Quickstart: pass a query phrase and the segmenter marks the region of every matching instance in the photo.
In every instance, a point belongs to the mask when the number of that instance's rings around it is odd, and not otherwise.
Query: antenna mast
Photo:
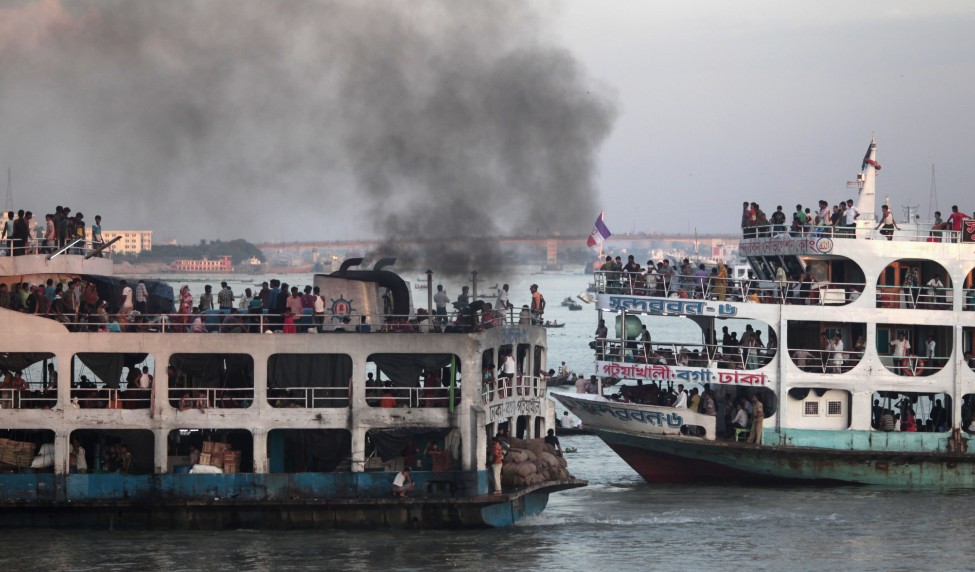
[[[4,210],[9,212],[13,210],[13,198],[12,193],[11,174],[11,170],[12,169],[8,168],[8,180],[7,191]]]
[[[932,163],[931,176],[931,185],[929,199],[929,205],[928,212],[929,220],[934,220],[934,212],[939,210],[936,184],[935,165]]]

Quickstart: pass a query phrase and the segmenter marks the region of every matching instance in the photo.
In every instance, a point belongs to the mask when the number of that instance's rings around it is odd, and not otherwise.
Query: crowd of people
[[[58,205],[53,213],[46,214],[44,224],[39,224],[35,219],[33,213],[22,209],[16,212],[8,211],[0,231],[0,242],[10,250],[5,254],[17,256],[28,254],[49,254],[72,243],[76,253],[80,253],[86,250],[86,224],[83,213],[72,214],[71,208]],[[97,214],[91,227],[91,248],[96,249],[104,244],[102,233],[101,216]]]
[[[739,338],[738,332],[730,332],[728,326],[723,326],[720,341],[712,336],[710,330],[705,335],[708,342],[692,349],[684,345],[668,343],[654,343],[647,326],[643,325],[639,334],[632,338],[616,340],[609,338],[609,332],[604,319],[599,319],[594,340],[590,345],[596,352],[596,359],[622,361],[628,363],[697,367],[716,367],[726,369],[758,369],[774,358],[778,344],[774,336],[766,341],[762,339],[762,332],[748,323]]]
[[[636,262],[633,255],[629,255],[627,263],[623,264],[620,256],[608,256],[599,269],[605,280],[605,292],[609,294],[627,294],[641,296],[670,297],[682,299],[706,299],[718,301],[740,301],[802,305],[815,305],[821,303],[820,297],[823,290],[829,288],[834,296],[838,290],[843,294],[843,302],[854,302],[862,292],[864,284],[836,284],[819,281],[812,272],[797,272],[789,273],[780,264],[768,269],[769,280],[758,280],[750,269],[746,278],[733,278],[728,265],[721,263],[710,265],[703,263],[694,264],[686,257],[678,264],[672,264],[668,258],[658,262],[648,260],[645,267]]]
[[[446,295],[441,284],[434,299],[436,307],[433,317],[424,307],[409,316],[326,315],[326,301],[318,286],[291,286],[276,279],[264,282],[259,290],[245,289],[242,295],[235,294],[227,282],[222,282],[217,293],[209,283],[197,299],[188,285],[183,285],[174,301],[175,313],[149,313],[150,294],[145,281],[140,279],[133,289],[125,279],[120,281],[117,289],[100,291],[94,282],[74,278],[60,283],[49,278],[45,283],[16,282],[11,286],[0,284],[0,307],[57,320],[73,331],[182,331],[194,333],[245,332],[257,333],[272,331],[286,333],[327,332],[475,332],[497,327],[509,322],[525,325],[543,323],[545,300],[536,284],[530,287],[531,302],[523,306],[518,314],[509,300],[509,287],[506,283],[498,292],[496,301],[471,300],[467,287],[453,304],[453,311],[449,313],[443,300]]]
[[[861,212],[854,204],[853,198],[831,206],[826,200],[818,200],[818,208],[806,207],[798,203],[790,217],[779,204],[771,215],[767,215],[756,202],[743,202],[741,227],[744,238],[755,238],[777,236],[799,236],[811,234],[839,238],[855,238],[857,222],[861,219]],[[963,225],[965,220],[975,219],[975,213],[970,217],[959,211],[958,205],[954,205],[948,219],[944,220],[940,211],[936,211],[927,240],[934,242],[948,241],[959,242],[962,238]],[[887,205],[882,205],[877,220],[870,222],[888,240],[893,240],[894,230],[901,230]]]

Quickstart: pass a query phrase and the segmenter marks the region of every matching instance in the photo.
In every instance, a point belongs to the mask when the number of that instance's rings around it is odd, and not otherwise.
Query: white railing
[[[702,299],[751,303],[811,305],[842,305],[856,300],[864,288],[865,283],[851,283],[789,280],[781,284],[771,280],[722,278],[712,275],[703,276],[674,274],[668,275],[655,272],[642,273],[618,271],[597,271],[595,275],[596,291],[605,294]]]
[[[291,387],[287,388],[274,388],[268,389],[268,401],[274,408],[332,408],[347,407],[349,403],[349,392],[348,387]]]
[[[85,409],[150,409],[152,401],[152,389],[114,389],[104,388],[102,389],[71,389],[71,396],[72,404]]]
[[[170,405],[183,411],[194,409],[203,410],[212,408],[223,409],[234,409],[249,408],[253,400],[254,388],[169,388],[169,395]]]
[[[924,285],[916,286],[893,286],[877,285],[877,307],[890,308],[927,309],[948,310],[952,309],[953,301],[953,289],[949,287],[936,287]]]
[[[743,236],[744,240],[787,237],[826,237],[836,239],[853,239],[888,240],[887,236],[874,224],[866,228],[852,227],[843,225],[805,226],[795,228],[790,225],[766,225],[747,227],[743,229]],[[945,224],[939,225],[918,225],[906,224],[898,224],[898,229],[893,229],[892,241],[921,242],[940,242],[957,243],[963,241],[962,231],[949,230]]]

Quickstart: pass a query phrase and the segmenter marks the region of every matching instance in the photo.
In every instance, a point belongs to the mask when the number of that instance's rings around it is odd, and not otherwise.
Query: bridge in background
[[[684,244],[692,246],[696,244],[701,248],[720,246],[736,246],[740,238],[740,234],[614,234],[605,244],[604,250],[614,251],[619,248],[652,247],[656,245],[669,245]],[[491,237],[461,237],[453,239],[426,240],[422,239],[396,238],[396,244],[404,246],[420,246],[440,243],[446,240],[458,243],[475,244],[486,241],[492,241],[504,246],[536,248],[550,248],[554,246],[560,249],[567,248],[585,248],[587,236],[574,236],[556,235],[552,236]],[[314,241],[283,243],[261,243],[255,245],[265,252],[302,251],[308,250],[329,251],[346,251],[350,250],[371,251],[386,241],[379,239],[358,239],[352,240]]]

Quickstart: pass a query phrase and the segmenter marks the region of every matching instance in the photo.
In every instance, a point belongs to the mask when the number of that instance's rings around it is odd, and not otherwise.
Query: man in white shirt
[[[574,428],[575,426],[574,420],[570,416],[569,411],[564,411],[563,415],[561,419],[561,428]]]
[[[854,232],[852,229],[856,226],[856,220],[860,215],[860,211],[855,207],[852,199],[847,199],[847,208],[845,212],[845,226],[851,229],[849,233],[851,236]]]
[[[833,353],[831,356],[832,367],[833,373],[842,373],[845,360],[845,355],[843,354],[844,346],[841,335],[838,331],[833,338]]]
[[[516,372],[516,365],[511,351],[509,350],[506,354],[502,366],[502,373],[499,379],[499,397],[510,396],[511,394],[511,390]]]
[[[911,346],[909,342],[905,337],[903,333],[898,333],[897,339],[890,343],[894,360],[895,373],[901,374],[907,358],[911,349]]]
[[[683,409],[687,409],[687,404],[688,396],[682,384],[678,384],[678,391],[676,400],[673,406],[674,408]]]

